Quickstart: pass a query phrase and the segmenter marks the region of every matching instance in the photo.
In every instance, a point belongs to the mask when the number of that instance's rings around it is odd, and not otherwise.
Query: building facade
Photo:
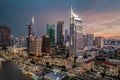
[[[57,24],[57,45],[60,47],[62,47],[64,42],[64,35],[63,31],[64,27],[62,26],[64,26],[64,22],[62,21],[58,21]]]
[[[82,19],[77,16],[79,15],[76,15],[73,11],[72,7],[71,8],[70,22],[70,34],[69,38],[70,42],[69,41],[70,45],[70,54],[72,54],[76,53],[77,49],[76,43],[77,45],[79,42],[80,41],[76,39],[80,39],[82,36],[79,37],[77,34],[77,33],[81,33],[82,35],[82,24],[81,26],[82,22]],[[81,45],[81,44],[80,43],[80,45]]]
[[[50,39],[48,35],[44,35],[43,37],[42,35],[42,52],[45,53],[50,53]]]
[[[98,47],[99,48],[103,48],[104,44],[104,38],[99,36],[96,36],[94,41],[94,45]]]
[[[54,48],[55,44],[55,25],[53,24],[47,24],[46,29],[46,33],[50,38],[50,47],[53,48]]]
[[[43,54],[41,53],[42,47],[42,39],[38,37],[35,38],[34,47],[34,51],[36,56],[41,56]]]
[[[10,46],[11,42],[11,31],[10,27],[9,27],[6,25],[0,25],[0,47],[3,47]]]
[[[69,41],[69,37],[68,30],[65,30],[64,41],[64,42],[68,42]]]
[[[28,54],[31,55],[36,56],[40,56],[41,54],[42,40],[42,39],[37,37],[29,36],[27,39],[28,43],[27,46]]]
[[[109,39],[104,39],[104,45],[107,46],[120,47],[120,39],[115,39],[107,38]]]
[[[28,26],[27,24],[28,28],[28,36],[30,36],[30,35],[34,36],[34,31],[33,27],[34,23],[34,18],[33,16],[31,22]]]
[[[83,35],[83,40],[84,40],[83,44],[84,42],[84,47],[88,47],[88,48],[93,46],[94,42],[94,35],[92,34],[85,34],[87,35]]]
[[[33,36],[29,36],[27,39],[27,48],[28,54],[33,55],[34,55],[34,50],[35,38]]]
[[[14,38],[10,39],[13,40],[11,42],[12,46],[23,47],[27,47],[27,42],[26,37],[17,37],[19,38]]]
[[[77,51],[82,50],[83,50],[84,46],[83,45],[83,34],[81,33],[77,33],[76,45],[76,49]]]

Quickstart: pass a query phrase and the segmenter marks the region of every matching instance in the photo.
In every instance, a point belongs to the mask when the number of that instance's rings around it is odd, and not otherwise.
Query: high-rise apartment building
[[[34,47],[34,51],[36,56],[39,56],[43,54],[41,54],[42,48],[42,39],[38,37],[35,38]]]
[[[50,39],[48,35],[44,35],[43,37],[42,35],[42,52],[45,53],[50,53]]]
[[[98,47],[99,48],[103,48],[104,44],[104,38],[99,36],[96,36],[94,41],[94,45]]]
[[[9,27],[6,25],[0,25],[0,47],[3,47],[10,46],[11,42],[11,31],[10,27]]]
[[[31,36],[30,35],[27,39],[27,48],[28,54],[33,55],[34,55],[35,51],[34,53],[34,49],[35,45],[34,47],[35,43],[35,37]]]
[[[84,47],[92,47],[94,44],[94,35],[92,34],[85,34],[87,35],[83,35],[83,39]]]
[[[28,43],[27,48],[28,46],[28,54],[30,55],[34,55],[38,56],[42,54],[41,53],[42,48],[41,50],[42,43],[42,39],[37,37],[29,36],[27,39]]]
[[[42,39],[37,37],[34,37],[34,32],[33,28],[34,22],[34,17],[32,17],[31,23],[32,24],[28,25],[28,32],[27,45],[28,54],[30,55],[34,55],[38,56],[41,55],[41,49],[42,43]]]

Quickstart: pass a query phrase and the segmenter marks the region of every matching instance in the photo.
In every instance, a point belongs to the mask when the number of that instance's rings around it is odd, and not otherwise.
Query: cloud
[[[86,33],[92,33],[96,35],[98,34],[105,35],[110,35],[112,34],[116,35],[120,32],[120,28],[119,27],[120,23],[120,19],[119,14],[120,14],[119,10],[120,6],[120,0],[71,0],[71,2],[68,0],[22,0],[18,1],[14,0],[0,0],[0,8],[1,12],[0,17],[0,24],[4,24],[3,23],[10,25],[13,32],[16,35],[24,35],[28,34],[27,33],[27,27],[24,25],[30,22],[32,16],[35,16],[35,29],[36,34],[41,35],[45,34],[46,24],[50,23],[51,24],[57,24],[57,21],[61,20],[65,21],[65,26],[64,24],[65,29],[69,29],[69,20],[70,6],[72,3],[74,11],[83,19],[83,28],[84,26],[83,32]],[[26,32],[22,32],[22,31],[26,31]],[[115,33],[117,33],[117,34],[113,34]]]
[[[83,32],[86,33],[91,33],[96,35],[100,34],[98,35],[102,34],[100,35],[104,35],[108,36],[106,35],[110,36],[111,34],[111,36],[116,35],[117,36],[119,32],[120,35],[120,26],[119,28],[120,24],[120,17],[119,16],[120,12],[114,12],[110,11],[112,12],[105,12],[99,13],[91,14],[91,12],[84,13],[80,14],[85,18],[83,18],[83,22],[84,26],[83,24],[84,29]],[[114,34],[115,33],[117,34]]]
[[[114,20],[110,22],[102,23],[101,26],[106,26],[104,27],[111,29],[109,28],[113,29],[117,29],[118,27],[119,25],[120,27],[120,19],[116,19],[118,20]]]

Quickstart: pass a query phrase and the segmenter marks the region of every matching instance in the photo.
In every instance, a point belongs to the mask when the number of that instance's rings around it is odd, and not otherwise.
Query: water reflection
[[[10,63],[4,63],[0,64],[0,80],[33,80],[31,79],[27,76],[21,73],[21,71],[17,69],[17,66]]]

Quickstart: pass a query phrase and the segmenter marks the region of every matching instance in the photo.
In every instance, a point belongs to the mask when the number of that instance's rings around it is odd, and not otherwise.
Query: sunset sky
[[[65,26],[64,24],[65,29],[69,29],[69,24],[70,8],[71,4],[73,7],[74,12],[79,15],[80,19],[81,17],[83,21],[83,33],[91,33],[100,36],[118,38],[120,38],[120,0],[0,0],[0,24],[6,24],[11,27],[13,35],[18,37],[19,36],[26,36],[27,34],[27,26],[25,26],[31,22],[32,15],[33,16],[35,17],[35,23],[34,27],[35,33],[37,36],[41,36],[41,35],[45,34],[46,23],[47,24],[56,24],[58,20],[59,21],[61,20],[65,22]]]

